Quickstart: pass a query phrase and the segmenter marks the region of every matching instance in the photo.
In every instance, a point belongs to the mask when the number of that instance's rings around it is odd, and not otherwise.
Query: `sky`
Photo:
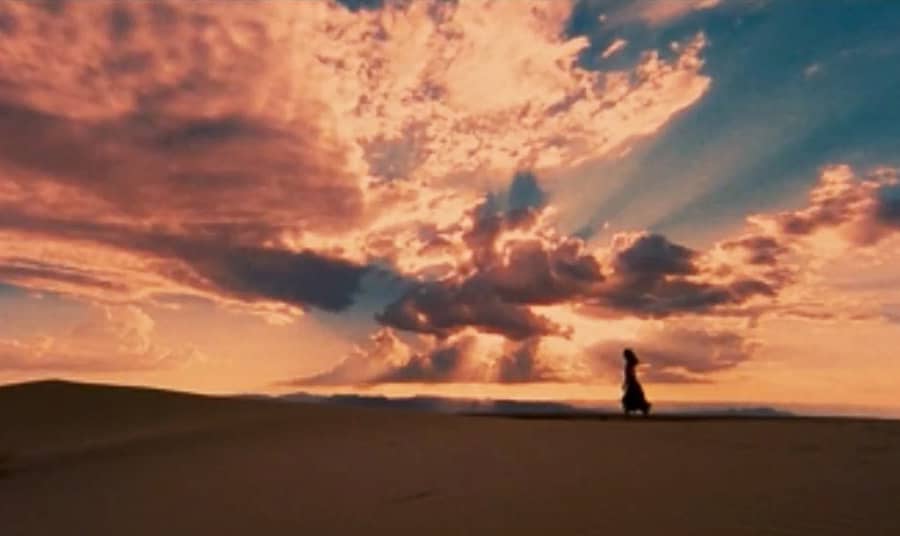
[[[620,397],[623,347],[633,347],[642,361],[639,373],[651,400],[722,401],[867,407],[873,413],[900,414],[900,2],[892,0],[409,0],[90,2],[0,0],[0,384],[50,377],[156,386],[212,393],[348,392],[610,401]]]

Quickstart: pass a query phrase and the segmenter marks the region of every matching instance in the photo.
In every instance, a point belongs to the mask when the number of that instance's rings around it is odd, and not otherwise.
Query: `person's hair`
[[[629,362],[637,363],[638,361],[637,357],[633,350],[630,348],[625,348],[623,352],[623,357]]]

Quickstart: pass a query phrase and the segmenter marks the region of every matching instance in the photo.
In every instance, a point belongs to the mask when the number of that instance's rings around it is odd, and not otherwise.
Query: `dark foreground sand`
[[[505,534],[766,535],[900,535],[900,423],[883,421],[788,419],[632,420],[535,420],[452,416],[207,398],[154,391],[48,382],[0,389],[0,456],[11,454],[0,477],[0,535],[26,535]]]

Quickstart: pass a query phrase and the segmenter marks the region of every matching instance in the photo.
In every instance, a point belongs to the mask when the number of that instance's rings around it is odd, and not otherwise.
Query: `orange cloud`
[[[381,328],[371,336],[368,346],[358,348],[334,367],[316,375],[290,380],[283,385],[306,387],[352,385],[362,386],[411,383],[423,384],[446,383],[501,383],[505,384],[570,381],[575,378],[575,373],[565,368],[562,360],[550,360],[539,351],[543,340],[535,337],[522,341],[510,341],[503,336],[487,334],[469,328],[442,339],[421,337],[411,343],[404,342],[391,328]]]
[[[586,41],[561,37],[570,4],[536,2],[528,8],[492,2],[389,3],[381,10],[352,12],[330,2],[194,3],[101,1],[86,3],[11,3],[3,7],[9,29],[0,41],[0,131],[7,141],[0,152],[0,241],[17,251],[3,258],[5,279],[24,286],[108,301],[147,300],[159,295],[195,294],[254,312],[279,310],[280,321],[295,316],[305,307],[343,308],[352,300],[363,265],[378,260],[417,277],[453,274],[465,263],[465,251],[454,245],[466,230],[458,224],[480,199],[483,177],[506,177],[517,169],[568,166],[607,154],[636,137],[650,134],[702,95],[710,81],[700,73],[703,36],[682,45],[672,62],[649,50],[634,71],[601,73],[581,69],[576,60]],[[287,278],[296,270],[311,274],[331,265],[350,274],[331,285],[329,296],[301,293]]]
[[[839,317],[859,321],[892,322],[896,296],[843,291],[836,285],[833,260],[848,250],[870,260],[868,269],[900,260],[900,231],[896,172],[883,169],[861,179],[845,166],[825,169],[806,206],[796,210],[750,216],[745,233],[722,241],[705,251],[694,250],[650,233],[621,233],[613,237],[610,247],[590,254],[579,240],[547,233],[544,207],[507,212],[486,212],[487,203],[473,213],[463,241],[471,251],[458,276],[417,284],[378,318],[390,328],[419,333],[419,349],[412,349],[384,327],[379,333],[404,350],[372,370],[370,353],[362,349],[337,368],[361,383],[429,382],[585,382],[616,375],[619,353],[624,346],[637,346],[653,365],[644,372],[648,381],[659,383],[704,382],[748,363],[764,344],[755,328],[779,317],[824,320]],[[315,378],[336,380],[334,371]],[[847,266],[866,267],[856,259]]]
[[[591,254],[578,239],[558,236],[548,204],[482,214],[483,189],[520,171],[562,168],[620,153],[636,138],[651,135],[704,95],[711,81],[703,72],[704,35],[674,45],[671,61],[649,49],[632,69],[608,72],[587,71],[577,62],[588,41],[564,37],[570,2],[388,2],[384,9],[352,12],[332,2],[201,3],[147,2],[8,3],[2,6],[8,29],[0,41],[0,136],[7,140],[0,152],[0,280],[117,307],[175,303],[189,295],[278,322],[289,322],[309,306],[337,312],[351,306],[368,265],[381,262],[419,286],[380,315],[385,324],[422,333],[423,347],[404,352],[379,378],[526,380],[581,377],[583,365],[562,366],[540,335],[572,336],[572,329],[537,311],[539,307],[572,304],[649,316],[708,310],[768,295],[768,286],[738,277],[713,281],[696,253],[689,252],[691,271],[638,274],[633,255],[656,238],[634,238],[604,258]],[[84,339],[56,338],[52,352],[90,369],[95,358],[71,350]],[[38,344],[15,343],[29,362],[49,359]],[[141,363],[159,363],[127,345],[119,351]],[[121,333],[112,327],[92,333],[117,345]],[[639,294],[654,303],[629,301]],[[441,374],[447,359],[458,364]]]
[[[900,228],[897,208],[898,176],[894,169],[878,169],[863,177],[858,176],[849,166],[838,165],[824,169],[817,185],[811,190],[807,207],[773,214],[761,214],[748,217],[748,232],[739,238],[722,242],[712,254],[732,258],[736,256],[769,279],[782,281],[785,287],[779,298],[779,312],[814,318],[830,318],[840,316],[851,318],[880,317],[878,302],[866,304],[867,299],[853,292],[842,291],[833,284],[839,269],[849,261],[858,278],[861,273],[878,273],[881,266],[900,258]]]
[[[206,357],[194,347],[171,348],[158,345],[153,341],[155,322],[144,310],[135,306],[103,306],[93,308],[88,318],[61,333],[45,334],[25,340],[9,339],[0,339],[0,371],[89,372],[128,371],[186,366]]]

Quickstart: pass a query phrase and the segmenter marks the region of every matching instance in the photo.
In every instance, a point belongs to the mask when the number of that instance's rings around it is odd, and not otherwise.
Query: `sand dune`
[[[167,535],[182,534],[629,534],[664,535],[733,534],[900,535],[900,422],[843,419],[571,420],[468,417],[396,411],[215,398],[139,389],[46,382],[0,388],[0,458],[7,452],[6,475],[0,478],[0,535],[93,534]]]

